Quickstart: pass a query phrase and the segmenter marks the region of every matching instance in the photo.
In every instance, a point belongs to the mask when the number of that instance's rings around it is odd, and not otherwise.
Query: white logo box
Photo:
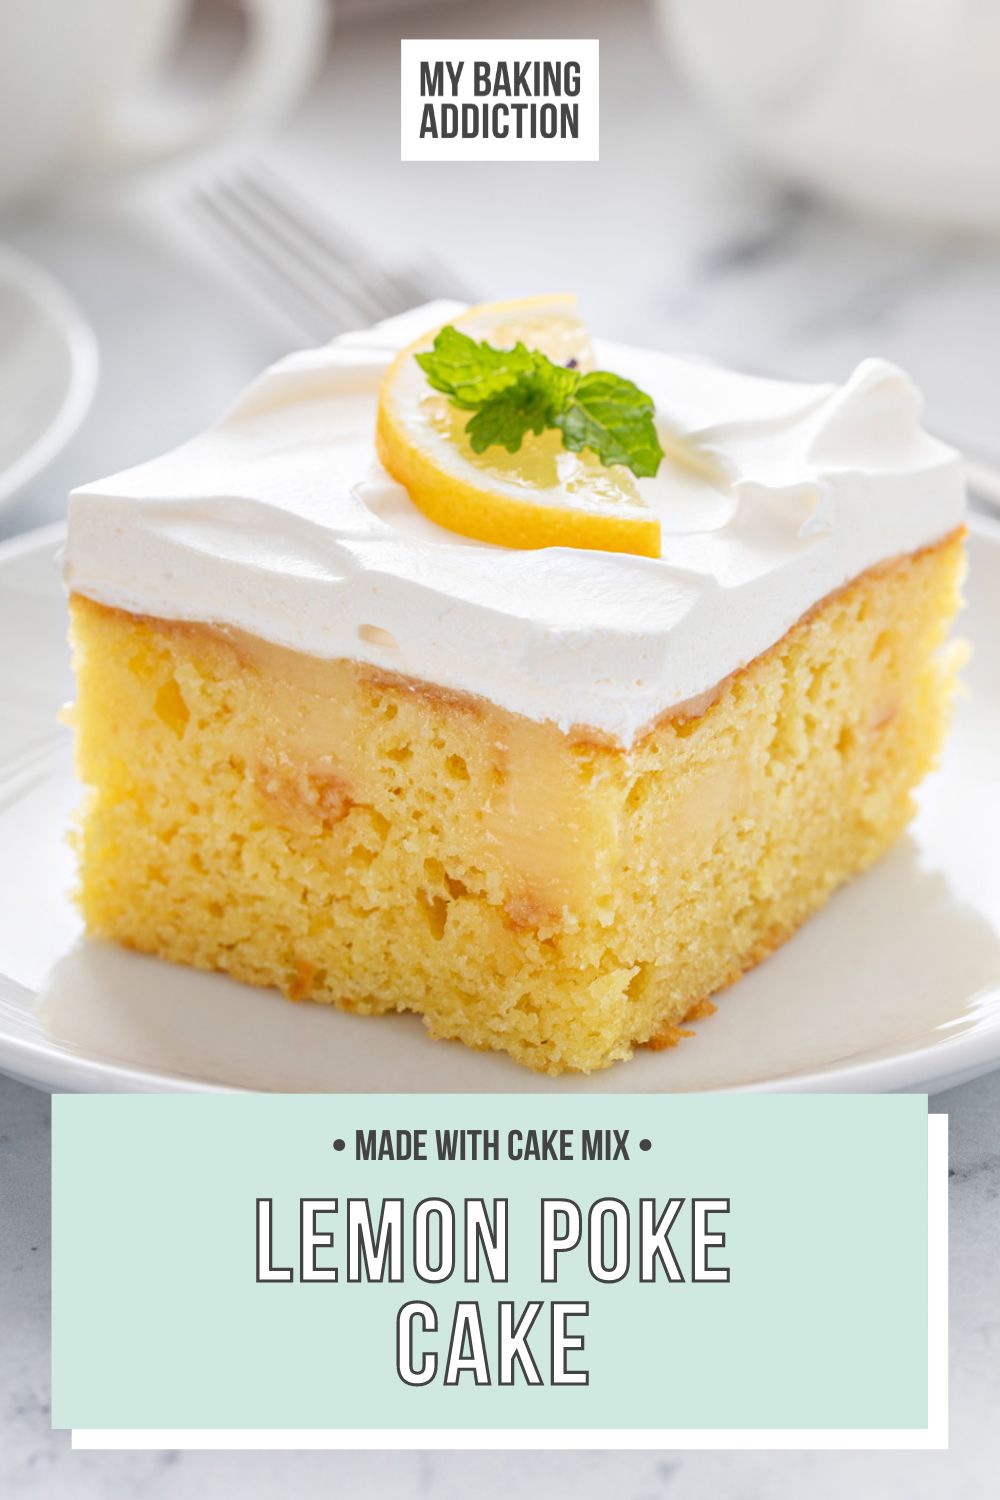
[[[575,39],[434,39],[402,39],[400,100],[401,161],[599,161],[599,41]]]

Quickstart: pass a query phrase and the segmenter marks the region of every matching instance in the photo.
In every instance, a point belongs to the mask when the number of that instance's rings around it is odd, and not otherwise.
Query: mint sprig
[[[560,430],[564,447],[575,453],[590,448],[603,464],[627,466],[637,477],[654,477],[664,456],[655,429],[653,400],[630,380],[606,371],[583,372],[553,363],[543,354],[518,343],[511,349],[497,349],[447,324],[436,336],[431,350],[415,355],[431,386],[448,397],[457,408],[474,412],[464,429],[476,454],[496,445],[517,453],[527,433],[538,435],[548,429]]]

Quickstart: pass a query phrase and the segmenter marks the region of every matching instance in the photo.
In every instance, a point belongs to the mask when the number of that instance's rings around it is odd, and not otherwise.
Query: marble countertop
[[[503,8],[503,33],[600,37],[602,42],[602,159],[600,165],[457,167],[398,163],[398,22],[383,14],[340,32],[323,82],[297,116],[259,154],[386,258],[420,263],[445,291],[451,280],[488,297],[573,287],[594,326],[620,338],[658,343],[793,377],[838,378],[872,352],[900,361],[926,390],[930,425],[971,449],[1000,461],[995,395],[999,387],[1000,247],[851,221],[758,173],[688,102],[667,72],[644,0],[514,0]],[[1000,1434],[1000,1072],[931,1101],[952,1118],[951,1451],[938,1454],[73,1454],[66,1434],[49,1430],[48,1099],[0,1079],[0,1495],[38,1500],[116,1496],[174,1500],[239,1491],[244,1500],[337,1493],[400,1500],[500,1497],[515,1485],[550,1499],[598,1500],[612,1490],[624,1500],[824,1499],[897,1490],[913,1500],[976,1500],[996,1493]],[[102,378],[89,419],[56,462],[0,514],[0,538],[60,517],[69,487],[171,445],[213,416],[262,364],[295,344],[295,332],[226,267],[195,225],[189,178],[174,177],[119,192],[10,211],[0,217],[0,237],[33,256],[66,282],[99,332]],[[493,6],[443,3],[424,13],[418,28],[444,36],[495,33]]]

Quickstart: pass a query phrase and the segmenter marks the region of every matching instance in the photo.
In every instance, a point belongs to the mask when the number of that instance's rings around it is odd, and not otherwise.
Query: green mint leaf
[[[483,404],[465,428],[474,452],[481,453],[493,445],[503,446],[511,453],[517,452],[528,431],[537,435],[556,426],[558,413],[563,409],[579,377],[575,371],[552,363],[542,355],[535,354],[533,367]]]
[[[522,378],[485,402],[468,423],[465,430],[474,451],[481,454],[490,446],[501,446],[511,453],[518,452],[525,436],[530,432],[538,435],[552,425],[551,401],[544,382],[530,375]]]
[[[534,357],[536,361],[533,379],[537,386],[545,392],[549,408],[549,417],[548,426],[555,426],[557,416],[566,406],[581,377],[577,370],[553,363],[544,355],[536,353]]]
[[[631,381],[608,372],[596,371],[580,376],[562,409],[554,416],[554,424],[562,433],[564,445],[571,451],[578,452],[585,448],[591,449],[604,465],[625,465],[638,477],[654,477],[664,456],[655,428],[653,401]]]
[[[537,358],[520,343],[507,350],[496,349],[484,342],[478,342],[448,324],[436,335],[432,350],[415,355],[431,386],[449,397],[453,404],[462,409],[475,410],[515,382],[519,377],[532,369]]]
[[[448,325],[438,332],[431,350],[415,355],[431,386],[446,395],[455,407],[475,413],[465,429],[474,452],[481,453],[492,446],[501,446],[511,453],[517,452],[528,433],[539,435],[549,427],[560,430],[564,446],[575,453],[589,448],[604,465],[625,465],[638,477],[654,477],[664,456],[656,433],[653,401],[632,382],[606,371],[585,373],[553,363],[546,356],[519,343],[511,349],[497,349]]]

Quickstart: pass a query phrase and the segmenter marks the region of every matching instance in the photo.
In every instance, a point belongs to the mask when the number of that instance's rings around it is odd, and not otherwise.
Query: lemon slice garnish
[[[528,434],[515,454],[497,446],[475,454],[463,430],[470,417],[431,387],[413,355],[431,347],[437,330],[433,330],[400,353],[385,376],[379,398],[376,437],[378,455],[385,468],[406,489],[417,508],[442,527],[467,537],[511,548],[530,549],[558,546],[660,556],[660,524],[642,499],[632,473],[620,466],[606,467],[588,450],[576,454],[565,449],[559,431]],[[595,364],[589,338],[571,296],[531,298],[476,306],[452,321],[454,327],[497,348],[512,348],[518,341],[555,361],[588,371]]]

